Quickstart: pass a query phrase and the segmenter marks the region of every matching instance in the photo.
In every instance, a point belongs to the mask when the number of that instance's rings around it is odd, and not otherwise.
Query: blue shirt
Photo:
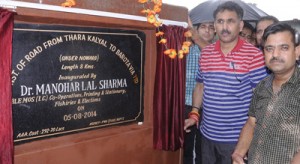
[[[197,45],[194,45],[190,47],[189,53],[187,56],[186,61],[187,59],[186,68],[186,88],[185,101],[185,105],[193,106],[192,105],[192,97],[194,86],[195,88],[196,81],[195,79],[197,74],[197,70],[199,66],[199,64],[198,63],[201,51]]]

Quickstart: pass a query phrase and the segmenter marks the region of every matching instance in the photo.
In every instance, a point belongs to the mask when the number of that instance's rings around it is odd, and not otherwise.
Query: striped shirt
[[[220,40],[204,48],[201,53],[200,66],[198,71],[196,80],[199,82],[204,84],[202,121],[200,127],[200,129],[204,137],[213,141],[227,143],[236,143],[238,140],[240,132],[243,126],[248,118],[247,114],[252,96],[252,90],[258,83],[261,80],[267,75],[262,52],[251,44],[239,39],[237,44],[232,51],[225,56],[222,54],[220,46]]]

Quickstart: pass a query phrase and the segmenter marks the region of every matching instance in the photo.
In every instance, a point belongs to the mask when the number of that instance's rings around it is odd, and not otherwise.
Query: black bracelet
[[[195,106],[192,106],[192,108],[196,108],[196,109],[200,110],[200,108]]]

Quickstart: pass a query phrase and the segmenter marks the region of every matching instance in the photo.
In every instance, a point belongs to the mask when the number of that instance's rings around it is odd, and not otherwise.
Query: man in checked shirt
[[[271,74],[259,83],[255,89],[249,111],[249,117],[241,132],[240,138],[233,154],[232,153],[233,164],[242,164],[244,163],[243,159],[248,151],[248,164],[300,164],[300,69],[296,66],[296,62],[299,58],[300,49],[295,38],[295,30],[287,24],[281,23],[277,23],[269,26],[265,31],[263,37],[263,47],[266,66],[273,72]]]
[[[190,48],[190,52],[187,56],[186,73],[186,84],[185,107],[185,114],[187,118],[189,113],[192,109],[192,100],[193,90],[196,84],[195,78],[197,73],[198,63],[199,59],[201,55],[201,50],[207,45],[212,43],[215,36],[215,31],[213,22],[202,22],[193,26],[191,21],[189,19],[189,26],[191,27],[193,44]],[[200,149],[201,137],[200,131],[196,127],[195,125],[189,129],[191,129],[191,133],[185,133],[184,144],[184,153],[183,164],[201,164],[201,153]]]

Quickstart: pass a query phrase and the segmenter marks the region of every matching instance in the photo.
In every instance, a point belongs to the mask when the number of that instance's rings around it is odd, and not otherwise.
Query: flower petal
[[[148,0],[138,0],[139,3],[144,3],[148,2]]]
[[[163,38],[158,42],[162,44],[168,43],[166,42],[168,41],[164,38]]]
[[[185,37],[192,37],[192,35],[191,31],[186,31],[184,34]]]
[[[189,46],[193,43],[189,41],[185,41],[184,43],[183,41],[183,45]]]
[[[156,36],[156,37],[164,35],[164,32],[160,31],[155,34]]]

